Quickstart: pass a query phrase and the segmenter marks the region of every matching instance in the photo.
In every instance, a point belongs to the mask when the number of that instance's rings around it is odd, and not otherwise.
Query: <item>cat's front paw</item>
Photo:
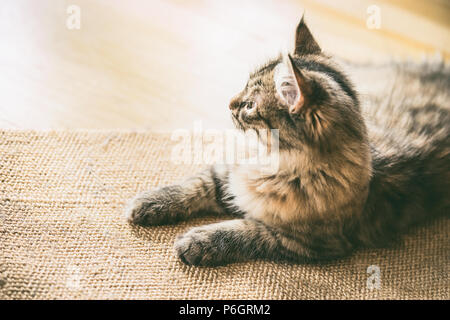
[[[189,265],[212,266],[220,265],[225,263],[223,256],[216,244],[215,233],[213,229],[209,226],[198,227],[193,228],[186,233],[177,237],[174,245],[176,253],[183,262]]]
[[[180,190],[178,186],[171,186],[155,190],[141,193],[129,201],[125,208],[124,213],[125,218],[131,223],[143,225],[155,225],[173,222],[183,209],[179,199]]]

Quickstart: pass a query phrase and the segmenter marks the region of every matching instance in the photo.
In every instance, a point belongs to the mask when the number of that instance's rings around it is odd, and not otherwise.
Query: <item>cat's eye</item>
[[[244,108],[248,110],[249,110],[253,109],[254,105],[254,103],[250,101],[244,101],[242,102],[241,102],[239,106],[240,108]]]
[[[247,110],[249,110],[253,109],[254,105],[254,103],[252,102],[246,102],[246,106],[245,106]]]

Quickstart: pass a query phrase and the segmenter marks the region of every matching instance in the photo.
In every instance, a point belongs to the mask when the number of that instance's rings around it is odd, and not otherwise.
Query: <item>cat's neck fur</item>
[[[347,146],[343,146],[337,150],[328,153],[306,147],[301,149],[280,150],[278,174],[303,177],[316,174],[319,171],[324,171],[332,176],[339,175],[348,175],[352,176],[358,172],[363,171],[367,173],[363,176],[370,176],[371,172],[371,156],[368,144],[355,143],[354,145]]]

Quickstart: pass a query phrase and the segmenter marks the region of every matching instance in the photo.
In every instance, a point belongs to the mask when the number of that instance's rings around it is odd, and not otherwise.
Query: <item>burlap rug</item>
[[[259,261],[235,264],[217,268],[186,267],[175,256],[172,247],[175,236],[192,226],[216,220],[211,218],[165,227],[133,227],[124,222],[121,215],[123,203],[138,191],[175,182],[199,168],[193,165],[176,165],[170,161],[171,140],[161,135],[142,132],[60,132],[0,131],[0,298],[7,299],[282,299],[449,299],[449,218],[444,218],[413,230],[390,248],[360,251],[348,258],[325,265],[293,265]],[[377,274],[366,273],[369,266],[372,273],[379,269],[379,283],[372,281]]]

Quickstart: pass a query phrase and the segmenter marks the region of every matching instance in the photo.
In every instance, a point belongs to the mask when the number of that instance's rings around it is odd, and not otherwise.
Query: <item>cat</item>
[[[126,205],[125,215],[130,223],[145,225],[155,225],[175,222],[197,216],[201,213],[231,215],[233,219],[193,228],[175,240],[175,250],[180,259],[188,265],[214,266],[254,259],[284,260],[299,263],[315,263],[346,256],[357,248],[384,246],[413,225],[436,216],[448,213],[450,205],[450,68],[443,63],[390,63],[382,65],[360,65],[335,59],[323,52],[302,18],[296,30],[294,52],[271,60],[251,74],[245,88],[231,100],[229,107],[236,127],[241,130],[279,129],[279,170],[271,175],[250,171],[239,166],[213,166],[179,185],[168,186],[139,194]],[[347,74],[354,74],[356,86]]]

